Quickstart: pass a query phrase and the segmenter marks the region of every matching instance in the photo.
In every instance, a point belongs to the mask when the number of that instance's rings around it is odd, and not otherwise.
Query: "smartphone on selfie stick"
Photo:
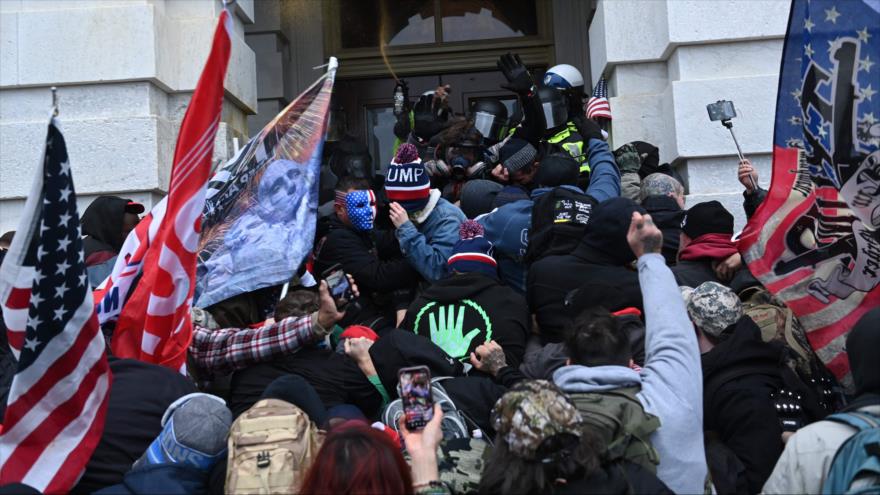
[[[732,129],[732,121],[737,115],[733,102],[728,100],[721,100],[707,105],[707,110],[709,115],[710,121],[720,121],[724,127],[728,129],[734,141],[741,162],[745,160],[740,146]],[[749,175],[750,181],[754,190],[758,188],[753,176]]]

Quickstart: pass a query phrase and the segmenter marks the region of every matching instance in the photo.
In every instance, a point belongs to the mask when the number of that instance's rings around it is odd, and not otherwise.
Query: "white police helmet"
[[[546,71],[544,76],[543,83],[545,86],[549,86],[564,90],[581,87],[581,89],[584,85],[584,81],[581,72],[573,66],[568,64],[559,64]]]

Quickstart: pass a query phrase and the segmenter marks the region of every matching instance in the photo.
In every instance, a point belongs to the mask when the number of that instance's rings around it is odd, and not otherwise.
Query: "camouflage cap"
[[[572,402],[554,383],[544,380],[528,380],[516,385],[496,402],[491,415],[492,426],[507,443],[511,452],[527,460],[534,460],[537,452],[543,441],[552,436],[565,433],[580,436],[582,421],[581,416]]]
[[[714,337],[718,337],[729,326],[737,322],[743,315],[742,303],[734,292],[729,288],[716,282],[705,282],[694,289],[686,299],[687,311],[693,323],[705,333]]]

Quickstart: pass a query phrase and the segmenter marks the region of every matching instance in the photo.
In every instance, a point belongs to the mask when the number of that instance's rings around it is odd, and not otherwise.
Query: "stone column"
[[[0,192],[0,231],[14,230],[42,152],[51,100],[49,87],[57,85],[60,102],[60,121],[67,142],[81,213],[96,195],[116,194],[144,202],[149,209],[166,192],[179,125],[211,47],[213,33],[222,5],[221,0],[3,0],[0,4]],[[225,84],[226,92],[222,121],[215,146],[215,162],[231,157],[233,137],[244,143],[247,138],[247,116],[256,112],[255,53],[244,43],[244,25],[253,22],[253,0],[239,0],[235,6],[232,52]]]
[[[778,76],[790,2],[786,0],[752,0],[748,2],[729,0],[599,0],[589,33],[593,85],[604,72],[608,82],[613,117],[612,139],[614,148],[634,140],[648,141],[660,148],[661,162],[671,162],[685,178],[689,205],[713,199],[721,201],[735,216],[737,229],[745,225],[745,216],[742,210],[742,187],[736,179],[736,149],[727,129],[717,122],[709,122],[705,105],[720,99],[733,100],[739,116],[732,122],[743,152],[759,169],[761,187],[769,187],[772,144]]]

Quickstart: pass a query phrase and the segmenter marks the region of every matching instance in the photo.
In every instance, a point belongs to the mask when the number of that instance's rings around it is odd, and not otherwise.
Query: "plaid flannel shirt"
[[[256,364],[269,361],[294,352],[307,344],[319,340],[325,333],[317,323],[315,315],[296,317],[290,317],[256,329],[244,328],[209,329],[194,324],[193,337],[189,347],[190,355],[201,372],[209,375],[224,374]]]

